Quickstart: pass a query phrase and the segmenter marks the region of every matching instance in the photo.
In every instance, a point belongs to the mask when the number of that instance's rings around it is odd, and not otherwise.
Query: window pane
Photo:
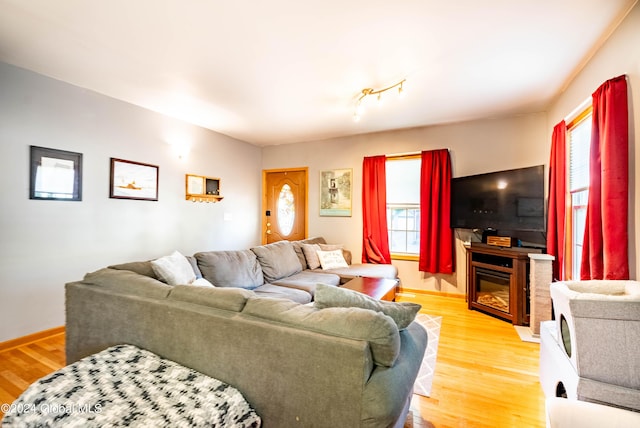
[[[405,231],[393,231],[393,229],[390,233],[391,238],[390,241],[390,251],[396,253],[405,253],[407,246],[407,236]]]
[[[418,231],[420,228],[420,211],[417,207],[413,209],[408,209],[407,212],[407,224],[406,228],[407,230]]]
[[[569,131],[570,149],[570,158],[569,185],[571,191],[579,189],[583,189],[589,187],[589,154],[591,134],[591,120],[589,120],[589,116]]]
[[[578,279],[580,276],[580,268],[582,256],[583,242],[586,223],[587,202],[588,196],[588,189],[580,192],[576,192],[572,194],[572,222],[573,226],[572,235],[572,246],[573,252],[572,269],[573,279]]]
[[[417,231],[411,231],[413,232],[408,232],[407,239],[407,246],[406,253],[419,254],[419,245],[420,239],[419,232]]]
[[[389,227],[393,230],[402,230],[406,229],[407,221],[407,214],[406,209],[395,208],[390,210],[391,215],[390,216]]]
[[[391,160],[386,162],[386,178],[387,200],[388,204],[420,204],[420,176],[421,158],[413,159]]]

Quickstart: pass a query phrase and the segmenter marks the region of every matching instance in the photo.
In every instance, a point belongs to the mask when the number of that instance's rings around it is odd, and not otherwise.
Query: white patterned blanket
[[[35,382],[10,406],[2,422],[2,427],[135,427],[261,427],[261,420],[237,389],[220,381],[131,345],[118,345],[83,359],[61,369]]]

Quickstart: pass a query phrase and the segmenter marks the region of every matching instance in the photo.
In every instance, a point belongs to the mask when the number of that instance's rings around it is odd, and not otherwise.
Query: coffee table
[[[360,292],[378,300],[395,301],[396,293],[396,289],[398,284],[398,280],[392,279],[365,277],[355,277],[340,287]]]

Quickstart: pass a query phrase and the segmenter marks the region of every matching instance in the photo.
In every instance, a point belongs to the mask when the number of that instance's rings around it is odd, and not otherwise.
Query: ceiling
[[[544,111],[638,0],[400,0],[393,2],[386,0],[230,0],[0,0],[0,60],[261,146],[315,140],[371,132]],[[379,108],[374,96],[364,102],[365,112],[359,122],[353,120],[354,107],[363,88],[380,89],[394,84],[406,78],[402,100],[394,90],[386,93]]]

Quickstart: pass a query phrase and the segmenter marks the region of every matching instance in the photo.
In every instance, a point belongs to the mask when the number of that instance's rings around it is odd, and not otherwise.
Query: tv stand
[[[529,325],[529,253],[540,253],[541,249],[525,248],[509,248],[499,247],[478,243],[472,243],[467,249],[467,286],[468,308],[480,311],[510,322],[515,325]]]

